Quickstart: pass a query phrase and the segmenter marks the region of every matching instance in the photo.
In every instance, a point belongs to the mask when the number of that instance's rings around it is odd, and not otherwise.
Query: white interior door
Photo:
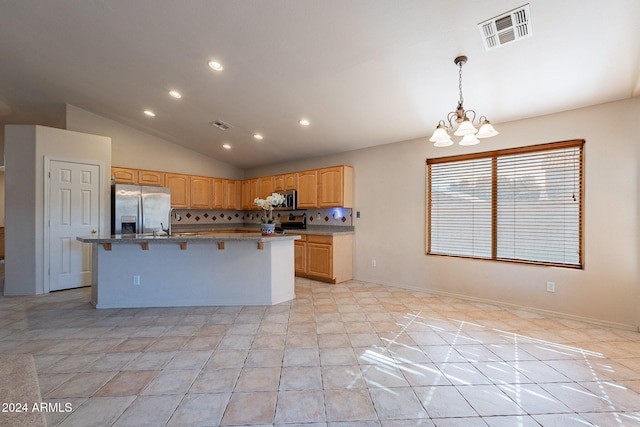
[[[91,246],[75,240],[77,236],[87,236],[98,232],[99,222],[99,210],[100,166],[93,164],[89,164],[50,160],[49,222],[49,291],[87,286],[91,284]]]

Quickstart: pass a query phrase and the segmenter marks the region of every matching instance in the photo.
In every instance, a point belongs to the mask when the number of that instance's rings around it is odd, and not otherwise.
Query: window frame
[[[577,269],[584,269],[584,245],[585,175],[585,139],[575,139],[571,140],[481,152],[427,159],[425,167],[426,171],[426,230],[425,251],[428,256],[448,257],[502,262],[533,265],[550,266]],[[578,264],[557,262],[503,258],[497,256],[498,233],[497,226],[498,215],[497,210],[497,183],[498,179],[497,160],[500,157],[549,151],[570,148],[579,148],[579,180],[578,239]],[[491,178],[492,183],[491,188],[491,253],[490,257],[456,254],[431,253],[432,240],[431,226],[432,196],[431,188],[432,182],[430,166],[440,164],[473,160],[490,159],[492,163]]]

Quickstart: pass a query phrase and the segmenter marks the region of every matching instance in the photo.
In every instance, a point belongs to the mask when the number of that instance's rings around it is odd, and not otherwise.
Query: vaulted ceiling
[[[246,168],[422,137],[428,139],[438,121],[455,108],[458,97],[458,69],[452,60],[462,53],[470,58],[463,68],[464,105],[487,117],[499,128],[499,123],[627,98],[640,95],[640,2],[636,0],[530,0],[530,36],[492,50],[485,49],[478,24],[526,4],[521,0],[446,1],[424,0],[61,0],[0,0],[0,123],[8,123],[43,106],[68,103],[241,168]],[[210,124],[219,119],[232,126],[224,132]],[[214,58],[225,68],[217,73],[206,64]],[[169,90],[180,90],[181,99],[169,97]],[[297,122],[304,117],[311,122],[306,128]],[[143,115],[145,108],[154,111],[155,117]],[[262,142],[253,138],[255,132],[264,135]]]

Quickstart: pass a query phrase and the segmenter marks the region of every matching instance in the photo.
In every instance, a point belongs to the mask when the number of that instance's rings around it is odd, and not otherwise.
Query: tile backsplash
[[[176,209],[175,211],[177,218],[172,219],[172,225],[222,225],[252,223],[259,224],[264,215],[263,211],[210,210],[190,209]],[[277,223],[279,217],[292,214],[297,215],[307,214],[307,225],[353,226],[352,208],[321,208],[316,209],[312,209],[289,211],[274,211],[274,215]]]

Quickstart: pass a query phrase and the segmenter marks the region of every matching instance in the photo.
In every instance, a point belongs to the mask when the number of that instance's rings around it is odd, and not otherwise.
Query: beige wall
[[[159,138],[153,136],[71,105],[67,105],[66,116],[66,129],[75,131],[107,136],[112,139],[112,164],[118,166],[154,170],[237,179],[243,178],[243,170]]]
[[[5,257],[6,261],[4,295],[34,295],[48,292],[48,276],[45,266],[49,263],[45,256],[48,239],[48,230],[44,223],[45,217],[45,193],[48,189],[45,173],[45,164],[48,159],[85,162],[100,164],[102,171],[102,183],[100,206],[100,230],[107,230],[109,225],[109,195],[111,154],[109,138],[41,126],[23,125],[6,125],[5,130],[5,158],[7,162],[5,173],[5,198],[6,202],[5,215]]]
[[[519,121],[497,124],[500,134],[474,147],[435,148],[424,138],[318,158],[249,170],[246,175],[255,176],[339,164],[353,165],[355,169],[355,212],[360,211],[362,218],[353,220],[356,228],[355,271],[356,279],[408,288],[428,290],[476,299],[532,308],[634,329],[640,325],[640,295],[637,266],[639,261],[638,198],[639,167],[638,138],[640,131],[640,98]],[[579,270],[430,256],[425,256],[425,162],[426,158],[559,141],[585,138],[586,195],[585,200],[585,269]],[[546,281],[556,282],[556,293],[546,293]],[[371,267],[373,258],[378,264]]]

